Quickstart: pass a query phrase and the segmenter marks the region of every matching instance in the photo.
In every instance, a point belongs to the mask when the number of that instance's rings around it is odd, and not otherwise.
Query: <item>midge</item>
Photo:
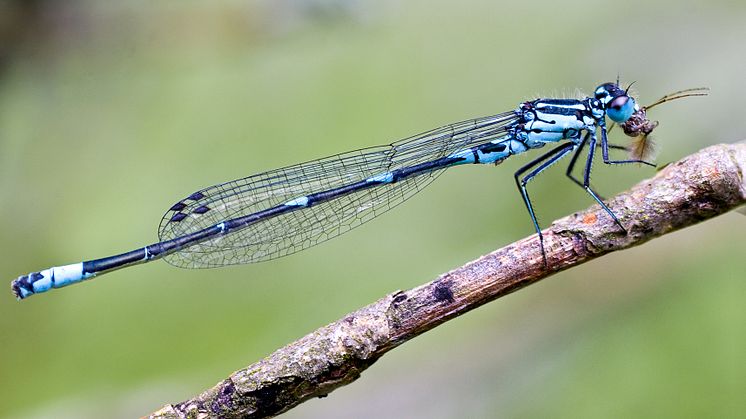
[[[540,99],[521,103],[515,110],[491,116],[455,123],[387,145],[358,150],[263,173],[200,190],[175,203],[165,214],[159,226],[159,242],[118,255],[51,268],[21,276],[12,282],[12,290],[18,299],[72,284],[121,268],[162,258],[172,265],[187,268],[205,268],[263,261],[285,256],[310,247],[351,230],[399,204],[423,188],[449,167],[467,164],[497,164],[511,156],[552,144],[556,146],[515,172],[515,179],[540,241],[540,249],[546,265],[547,261],[541,232],[526,187],[530,180],[563,157],[575,152],[567,169],[567,176],[586,190],[624,232],[624,226],[590,187],[591,170],[600,130],[600,146],[604,164],[640,163],[653,166],[641,157],[624,160],[610,160],[607,137],[606,118],[621,125],[630,136],[640,135],[642,126],[651,128],[643,133],[648,135],[655,126],[629,94],[616,83],[604,83],[595,90],[594,96],[581,99]],[[586,144],[588,149],[582,179],[573,178],[572,169]],[[635,127],[625,125],[634,116]]]

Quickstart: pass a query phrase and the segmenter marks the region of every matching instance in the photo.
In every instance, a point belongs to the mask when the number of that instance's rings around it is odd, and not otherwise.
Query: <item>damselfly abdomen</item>
[[[656,127],[632,97],[616,83],[604,83],[596,89],[594,96],[581,99],[539,99],[522,103],[513,111],[452,124],[388,145],[354,151],[263,173],[200,190],[175,203],[164,215],[159,228],[159,242],[118,255],[51,268],[19,277],[11,285],[18,299],[82,281],[113,270],[162,258],[172,265],[188,268],[205,268],[270,260],[297,252],[342,234],[399,204],[423,188],[448,168],[466,164],[497,164],[513,155],[555,144],[554,148],[519,169],[514,176],[538,237],[545,266],[547,258],[541,233],[526,186],[531,179],[559,160],[574,152],[566,175],[586,190],[624,232],[624,226],[590,187],[591,168],[598,144],[605,164],[641,163],[653,166],[640,158],[613,161],[609,157],[606,118],[620,124],[627,130],[639,126],[649,128],[646,135]],[[572,169],[586,145],[588,149],[582,179],[573,178]],[[633,116],[636,125],[626,124]]]

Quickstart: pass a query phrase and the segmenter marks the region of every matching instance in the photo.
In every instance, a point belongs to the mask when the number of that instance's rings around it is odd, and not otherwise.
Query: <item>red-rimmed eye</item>
[[[634,99],[626,95],[616,97],[609,102],[606,109],[606,113],[609,118],[618,123],[623,123],[631,117],[635,111],[636,105]]]
[[[609,103],[608,108],[616,110],[621,110],[628,102],[630,98],[627,96],[619,96],[615,98]]]

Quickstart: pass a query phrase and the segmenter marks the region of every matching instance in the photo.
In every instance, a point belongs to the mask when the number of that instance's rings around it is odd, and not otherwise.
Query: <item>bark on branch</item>
[[[712,146],[666,167],[653,178],[641,182],[630,190],[611,199],[608,204],[628,229],[628,235],[621,232],[599,206],[557,220],[544,232],[549,269],[543,263],[537,236],[533,235],[482,257],[414,289],[395,292],[278,350],[264,359],[234,373],[212,388],[189,400],[165,406],[149,417],[154,418],[195,418],[199,417],[254,418],[277,415],[311,398],[324,396],[337,388],[352,382],[369,366],[391,349],[448,320],[558,272],[611,252],[639,245],[651,239],[724,213],[746,203],[746,141],[737,144]]]

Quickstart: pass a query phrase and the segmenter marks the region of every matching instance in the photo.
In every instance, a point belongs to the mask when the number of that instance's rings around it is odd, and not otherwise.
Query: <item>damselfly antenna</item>
[[[628,149],[632,160],[646,160],[654,154],[656,149],[655,144],[651,138],[650,135],[658,125],[658,121],[654,121],[647,118],[646,112],[652,108],[663,103],[687,97],[696,96],[706,96],[710,88],[702,87],[697,87],[678,91],[665,95],[650,105],[644,106],[638,110],[625,122],[620,125],[625,134],[633,138],[632,143]]]
[[[630,89],[636,82],[637,81],[634,81],[630,83],[625,90],[625,94],[629,94],[628,93]]]

